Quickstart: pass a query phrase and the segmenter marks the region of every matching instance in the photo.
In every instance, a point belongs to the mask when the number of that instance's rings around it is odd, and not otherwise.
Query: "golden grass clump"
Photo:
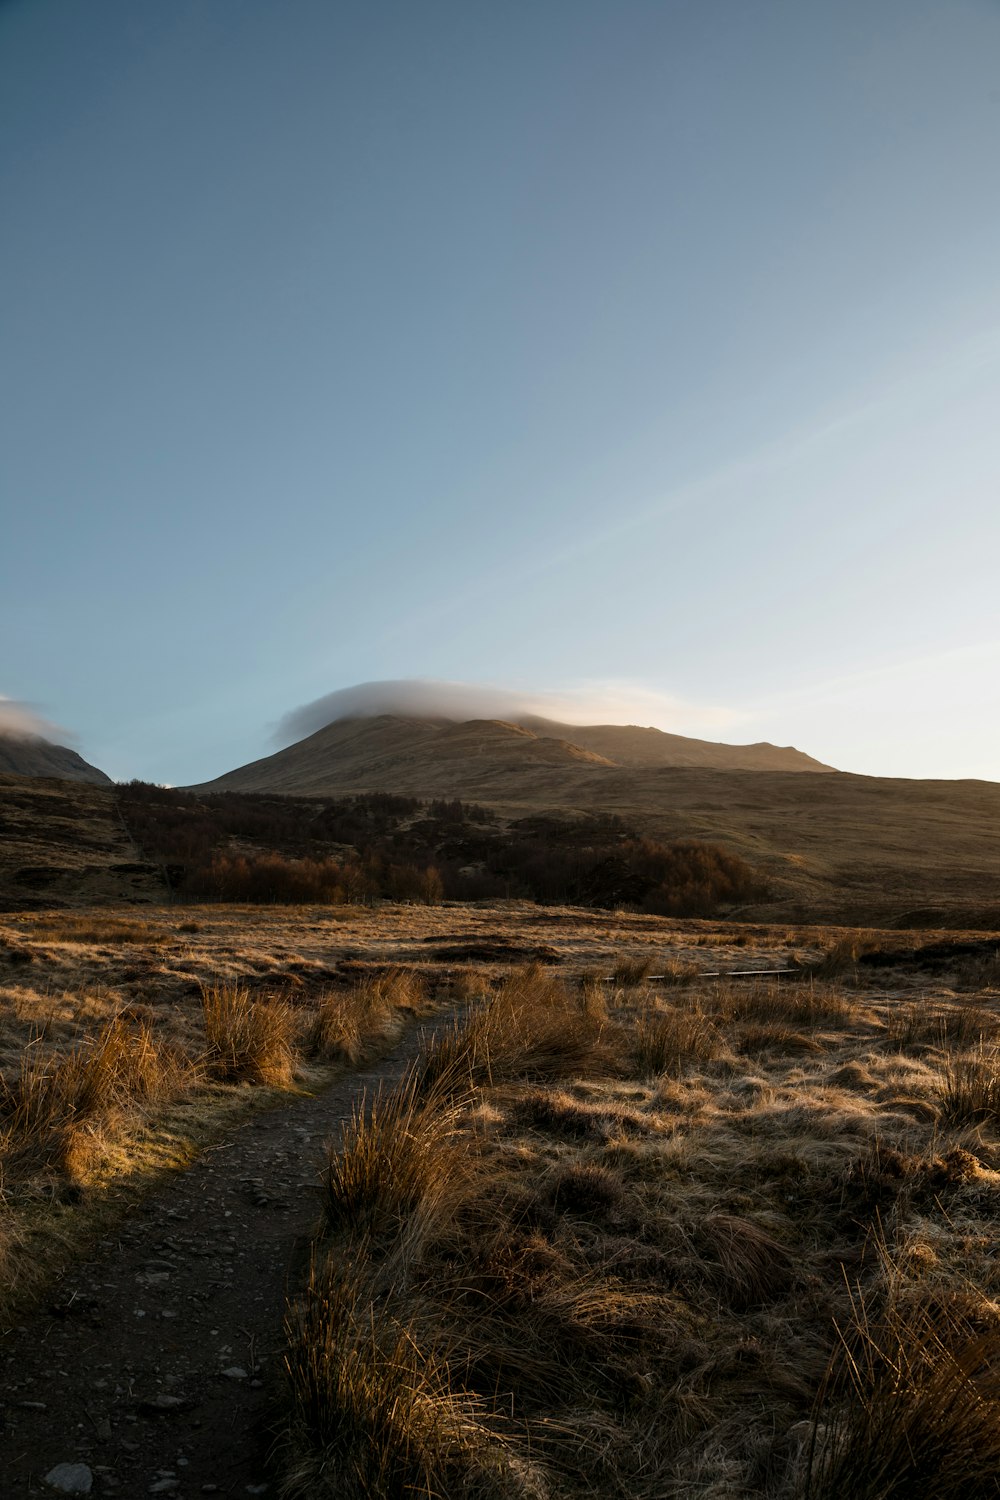
[[[745,984],[720,982],[701,1001],[708,1012],[725,1022],[745,1022],[753,1024],[781,1023],[791,1027],[822,1026],[845,1027],[855,1019],[856,1004],[840,990],[811,980],[807,983],[753,982]]]
[[[923,1047],[974,1046],[996,1036],[999,1022],[994,1013],[981,1006],[962,1001],[945,1006],[930,1006],[924,1001],[890,1007],[885,1014],[886,1039],[901,1051]]]
[[[346,992],[331,990],[321,997],[315,1009],[305,1044],[310,1056],[328,1061],[338,1060],[354,1066],[372,1045],[386,1040],[392,1033],[402,1013],[416,1011],[426,1003],[427,993],[425,981],[411,970],[396,967],[381,975],[366,978]]]
[[[218,1081],[230,1083],[245,1082],[286,1088],[292,1081],[296,1019],[290,1004],[281,999],[261,999],[239,984],[205,985],[201,995],[206,1044],[204,1061],[208,1073]]]
[[[652,956],[632,957],[623,955],[617,958],[611,975],[614,985],[618,988],[627,989],[637,987],[647,979],[653,968],[653,960]]]
[[[455,1143],[459,1107],[434,1090],[427,1094],[419,1086],[419,1075],[414,1071],[390,1093],[378,1093],[370,1103],[361,1100],[343,1131],[339,1149],[331,1149],[323,1180],[324,1229],[327,1234],[382,1244],[408,1236],[417,1226],[423,1234],[453,1208],[463,1192],[465,1159]]]
[[[26,1047],[14,1079],[0,1078],[0,1121],[4,1132],[0,1150],[6,1159],[6,1176],[25,1179],[37,1173],[60,1171],[77,1180],[87,1176],[89,1135],[117,1114],[148,1102],[178,1086],[184,1067],[176,1053],[155,1042],[148,1023],[117,1016],[104,1026],[95,1038],[83,1041],[66,1053],[38,1045]]]
[[[986,1322],[970,1317],[960,1301],[890,1298],[888,1308],[872,1317],[860,1303],[852,1324],[843,1335],[818,1399],[812,1435],[806,1454],[803,1500],[984,1500],[997,1497],[1000,1471],[1000,1318]]]
[[[515,1079],[544,1079],[560,1077],[592,1066],[599,1052],[604,1026],[603,1018],[586,996],[574,995],[560,980],[547,974],[538,964],[511,973],[494,994],[471,1008],[465,1018],[440,1035],[422,1053],[416,1070],[417,1087],[423,1090],[445,1088],[461,1093],[472,1087],[490,1086]]]
[[[542,1498],[545,1491],[530,1483],[530,1466],[513,1458],[499,1434],[483,1422],[484,1402],[453,1388],[446,1358],[421,1344],[417,1330],[398,1316],[382,1295],[375,1295],[362,1267],[345,1262],[313,1273],[305,1295],[288,1315],[286,1366],[291,1416],[285,1447],[284,1500],[307,1500],[327,1496],[332,1500],[441,1500],[445,1496]]]
[[[725,1046],[714,1021],[698,1007],[649,1012],[638,1021],[634,1030],[633,1054],[636,1068],[640,1077],[653,1078],[667,1072],[676,1072],[690,1061],[711,1059],[719,1055]]]
[[[983,1043],[974,1051],[950,1059],[946,1070],[941,1102],[943,1118],[951,1124],[978,1124],[1000,1120],[1000,1050],[995,1046]]]

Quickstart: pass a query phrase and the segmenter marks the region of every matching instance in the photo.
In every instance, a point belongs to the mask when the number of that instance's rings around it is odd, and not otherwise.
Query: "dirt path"
[[[84,1464],[93,1474],[92,1494],[132,1500],[147,1494],[243,1496],[275,1493],[267,1463],[278,1391],[285,1293],[302,1269],[318,1211],[317,1178],[324,1142],[335,1135],[359,1093],[396,1079],[417,1050],[420,1031],[416,1025],[373,1067],[352,1072],[321,1094],[258,1116],[216,1143],[189,1171],[146,1199],[113,1240],[103,1242],[96,1256],[73,1267],[51,1291],[47,1306],[5,1337],[2,1346],[3,1456],[0,1460],[0,1495],[6,1500],[52,1493],[43,1477],[59,1464]]]

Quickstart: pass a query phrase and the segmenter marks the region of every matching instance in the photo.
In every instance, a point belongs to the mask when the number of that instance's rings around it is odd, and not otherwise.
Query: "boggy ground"
[[[924,1368],[933,1366],[943,1339],[992,1337],[997,1290],[989,1226],[997,1204],[996,965],[986,948],[878,968],[855,963],[860,949],[899,946],[900,936],[721,925],[502,905],[494,907],[33,913],[0,922],[3,1214],[7,1261],[5,1495],[31,1494],[52,1465],[80,1460],[93,1470],[93,1494],[242,1493],[262,1484],[288,1495],[421,1494],[821,1495],[834,1450],[811,1418],[828,1360],[860,1307],[883,1342],[924,1319]],[[362,1162],[360,1179],[331,1166],[317,1195],[323,1150],[360,1088],[392,1082],[415,1054],[420,1020],[472,998],[474,1048],[450,1035],[424,1057],[384,1116],[412,1107],[407,1129],[382,1135],[416,1142],[408,1179],[365,1123],[346,1124],[334,1161]],[[306,1283],[308,1235],[319,1225],[312,1292],[289,1322],[290,1381],[280,1378],[283,1294]],[[789,965],[804,967],[791,981],[718,981],[709,971]],[[411,1414],[400,1428],[359,1427],[345,1449],[347,1409]],[[268,1022],[242,1038],[243,1064],[218,1032],[243,1014]],[[107,1097],[80,1090],[100,1054]],[[365,1375],[360,1406],[342,1377],[352,1367]],[[981,1493],[961,1470],[962,1487],[898,1493]],[[839,1386],[826,1402],[831,1413],[853,1410]],[[820,1458],[804,1479],[803,1455],[814,1435]],[[869,1358],[875,1390],[885,1351]],[[995,1409],[978,1389],[972,1411]],[[397,1183],[385,1205],[385,1165]]]

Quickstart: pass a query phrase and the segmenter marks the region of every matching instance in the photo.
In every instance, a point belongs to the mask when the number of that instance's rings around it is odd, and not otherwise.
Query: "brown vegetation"
[[[775,1500],[995,1494],[1000,1427],[1000,1326],[990,1224],[1000,1186],[995,1057],[977,1038],[995,1025],[1000,992],[890,1000],[865,977],[751,984],[694,982],[679,989],[648,987],[635,954],[614,988],[587,977],[577,994],[538,967],[514,974],[424,1054],[403,1086],[359,1113],[328,1164],[328,1200],[308,1291],[289,1313],[289,1422],[285,1450],[286,1495],[622,1496],[757,1495]],[[927,1038],[902,1047],[920,1005],[928,1008]]]
[[[566,901],[604,907],[625,905],[664,915],[710,916],[723,906],[762,899],[767,884],[742,858],[716,845],[690,841],[665,843],[639,836],[617,817],[563,818],[536,815],[500,825],[493,812],[457,800],[425,802],[379,793],[330,801],[239,793],[200,794],[133,782],[118,789],[119,806],[133,836],[148,857],[162,864],[176,889],[190,901],[339,904],[382,900],[422,902],[515,895],[549,903]]]

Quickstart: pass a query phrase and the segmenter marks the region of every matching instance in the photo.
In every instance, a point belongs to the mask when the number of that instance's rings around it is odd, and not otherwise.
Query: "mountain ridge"
[[[654,728],[608,725],[576,726],[542,718],[457,720],[438,716],[379,714],[337,719],[291,745],[197,786],[196,790],[283,792],[314,796],[366,790],[483,798],[510,793],[545,769],[563,771],[571,782],[581,770],[617,773],[666,767],[840,775],[836,770],[791,747],[778,747],[763,743],[735,746],[674,735]]]

